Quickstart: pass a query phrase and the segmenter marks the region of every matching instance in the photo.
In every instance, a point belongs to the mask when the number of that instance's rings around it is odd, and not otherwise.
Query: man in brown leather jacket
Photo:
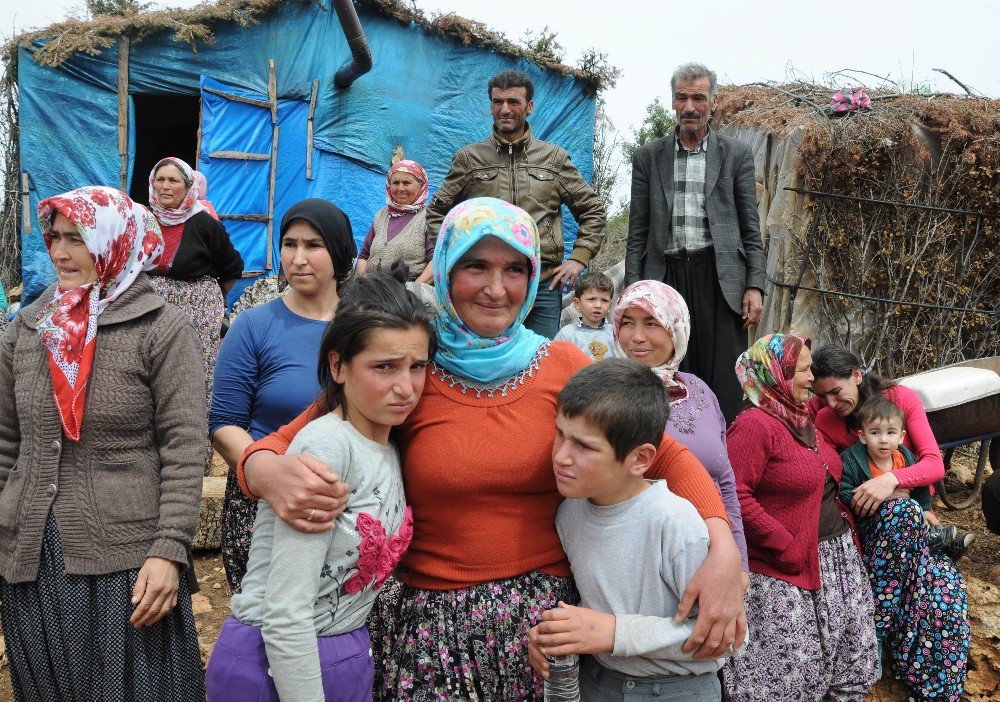
[[[428,236],[436,238],[445,215],[455,205],[470,198],[484,196],[500,198],[526,210],[536,222],[540,237],[542,268],[539,288],[534,307],[524,325],[551,339],[558,333],[563,288],[571,286],[599,249],[604,236],[606,213],[599,195],[583,178],[565,149],[534,137],[526,120],[533,110],[534,86],[529,77],[518,71],[504,71],[491,78],[488,85],[493,119],[493,133],[488,139],[467,145],[456,153],[449,172],[427,207]],[[564,263],[561,204],[566,204],[578,223],[578,234],[569,257]]]

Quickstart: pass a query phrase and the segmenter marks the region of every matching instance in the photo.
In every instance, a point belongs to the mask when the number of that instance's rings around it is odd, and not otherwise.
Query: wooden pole
[[[306,175],[307,179],[313,179],[312,156],[314,137],[314,130],[313,121],[316,104],[318,89],[318,80],[315,80],[312,87],[307,124],[307,144],[306,167]]]
[[[274,196],[276,172],[278,153],[279,126],[276,123],[273,127],[270,171],[269,180],[268,201],[267,248],[267,261],[266,266],[268,271],[273,270],[273,235],[274,213]]]
[[[277,124],[277,98],[275,64],[274,60],[272,59],[268,61],[269,70],[268,95],[272,120],[272,124]]]
[[[277,97],[275,63],[273,59],[268,61],[269,70],[268,93],[272,120],[272,138],[268,195],[267,250],[266,267],[269,272],[273,269],[273,235],[274,213],[274,196],[278,149],[279,128],[277,122]]]
[[[22,215],[23,230],[25,234],[31,234],[31,219],[30,196],[29,188],[30,186],[30,179],[27,172],[21,172],[21,179]]]
[[[120,188],[123,192],[128,190],[128,97],[129,75],[129,60],[130,44],[127,36],[122,36],[119,41],[118,81],[117,85],[118,107],[118,149],[121,161],[120,174]]]

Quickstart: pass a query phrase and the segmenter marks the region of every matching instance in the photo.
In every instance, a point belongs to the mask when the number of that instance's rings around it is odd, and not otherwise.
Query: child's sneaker
[[[946,545],[954,541],[957,537],[957,528],[954,526],[943,526],[929,525],[927,528],[927,534],[926,538],[928,547],[931,554],[943,553]]]
[[[965,555],[969,547],[975,541],[975,534],[970,532],[963,535],[958,535],[943,546],[943,552],[956,562]]]

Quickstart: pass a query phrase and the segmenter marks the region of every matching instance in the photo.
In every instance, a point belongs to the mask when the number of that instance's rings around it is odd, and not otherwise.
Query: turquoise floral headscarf
[[[439,310],[437,321],[439,345],[434,361],[449,372],[480,383],[489,383],[511,377],[526,369],[546,339],[522,325],[535,301],[540,270],[540,251],[536,224],[524,210],[496,198],[479,197],[468,200],[454,207],[444,219],[433,257],[434,288]],[[531,269],[526,298],[513,324],[499,336],[490,338],[479,336],[463,323],[452,302],[449,277],[452,269],[465,253],[486,236],[495,237],[529,259]]]
[[[792,392],[792,382],[802,347],[811,347],[811,340],[804,337],[775,333],[760,338],[736,360],[736,375],[749,402],[782,422],[801,443],[810,448],[816,448],[815,427],[806,405],[796,402]]]

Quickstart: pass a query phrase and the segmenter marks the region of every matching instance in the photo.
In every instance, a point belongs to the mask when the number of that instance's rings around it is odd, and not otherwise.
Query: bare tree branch
[[[938,68],[934,68],[931,70],[941,73],[945,75],[965,90],[968,95],[973,96],[976,94],[970,88],[948,71],[944,69]]]

